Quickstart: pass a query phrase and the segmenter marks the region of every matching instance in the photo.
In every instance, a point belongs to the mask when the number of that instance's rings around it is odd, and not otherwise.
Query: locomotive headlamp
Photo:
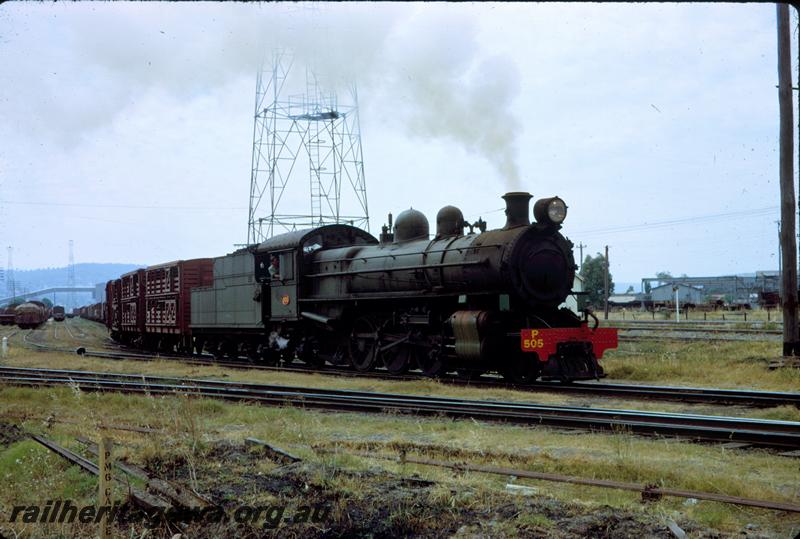
[[[538,200],[534,206],[534,217],[538,223],[547,224],[559,225],[565,220],[567,213],[567,206],[563,200],[557,196]]]

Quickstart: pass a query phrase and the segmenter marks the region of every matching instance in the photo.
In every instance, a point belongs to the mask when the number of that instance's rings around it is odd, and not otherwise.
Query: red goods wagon
[[[115,340],[121,339],[121,279],[107,281],[106,288],[106,301],[107,307],[105,323],[111,333],[111,338]]]
[[[170,351],[175,350],[188,352],[192,350],[190,323],[191,313],[191,288],[211,286],[213,279],[213,259],[204,258],[173,262],[146,268],[145,287],[146,307],[145,326],[146,338],[151,346]]]
[[[124,342],[129,342],[141,337],[144,331],[144,281],[145,269],[140,269],[128,273],[122,276],[120,280],[120,318],[121,340]]]
[[[9,307],[7,308],[0,308],[0,325],[13,325],[15,322],[15,315],[14,308]]]
[[[33,300],[22,304],[15,308],[15,323],[22,329],[36,328],[43,323],[49,318],[49,309],[41,302]]]

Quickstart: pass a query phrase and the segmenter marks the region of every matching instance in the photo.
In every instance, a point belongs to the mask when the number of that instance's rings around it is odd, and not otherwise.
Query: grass
[[[616,434],[580,433],[468,421],[425,419],[396,415],[335,414],[294,408],[272,408],[200,399],[99,394],[64,388],[44,390],[0,387],[0,421],[11,416],[32,432],[42,432],[65,445],[78,449],[73,436],[94,434],[100,422],[149,426],[167,435],[114,431],[117,456],[170,474],[177,462],[186,472],[185,483],[199,488],[215,463],[208,455],[219,439],[239,444],[250,435],[276,444],[318,465],[310,479],[320,489],[338,493],[334,507],[335,518],[347,519],[353,502],[369,495],[364,479],[352,473],[384,471],[436,481],[423,508],[412,500],[400,502],[387,517],[398,529],[411,533],[428,530],[434,521],[451,522],[467,513],[483,514],[487,507],[501,508],[519,498],[504,492],[508,478],[354,457],[350,450],[395,456],[403,449],[410,455],[447,460],[460,460],[546,472],[645,483],[798,503],[800,496],[797,461],[760,451],[741,451],[632,436],[623,431]],[[509,400],[738,415],[800,421],[800,411],[791,407],[755,410],[649,402],[614,401],[541,393],[449,386],[430,380],[399,382],[265,371],[244,371],[166,361],[148,362],[100,360],[72,355],[29,351],[12,342],[11,353],[3,364],[223,379],[227,380]],[[751,342],[677,343],[625,343],[602,359],[610,379],[646,383],[798,391],[800,371],[787,369],[769,372],[766,359],[776,354],[775,344]],[[519,479],[517,483],[536,487],[543,498],[572,503],[599,512],[604,505],[659,519],[667,514],[731,533],[753,523],[759,532],[789,537],[800,531],[800,517],[702,501],[694,505],[684,505],[684,500],[667,498],[656,504],[642,505],[635,493]],[[0,477],[12,487],[0,492],[0,513],[12,504],[39,501],[44,491],[92,502],[95,480],[28,440],[0,449]],[[536,508],[469,526],[466,531],[491,535],[546,534],[548,529],[564,526],[555,514]],[[228,470],[231,477],[272,474],[279,466],[267,461]],[[237,497],[267,503],[275,500],[252,484]],[[78,320],[88,343],[103,337],[100,326]],[[79,535],[87,530],[47,529],[47,534]],[[315,451],[312,445],[340,450],[333,455]],[[60,343],[76,340],[59,330]]]
[[[216,439],[239,443],[251,436],[266,440],[320,465],[312,481],[322,489],[339,493],[343,500],[360,495],[364,481],[344,472],[386,470],[406,476],[414,474],[442,485],[435,497],[437,504],[431,512],[411,503],[390,516],[399,528],[410,532],[427,527],[426,521],[444,511],[479,509],[509,502],[505,489],[508,478],[468,472],[454,475],[452,470],[355,457],[347,453],[357,451],[396,456],[402,448],[411,455],[448,460],[459,460],[547,472],[661,485],[797,503],[800,499],[796,460],[775,456],[763,451],[731,451],[718,447],[653,440],[625,434],[564,433],[545,428],[523,428],[509,425],[418,418],[394,415],[367,415],[319,412],[293,408],[272,408],[175,397],[151,397],[77,392],[67,389],[4,388],[0,390],[0,414],[18,416],[33,412],[76,423],[53,423],[49,430],[38,420],[22,421],[24,427],[78,449],[73,436],[93,434],[98,421],[147,426],[166,432],[167,436],[114,431],[117,457],[169,473],[179,461],[187,471],[186,483],[201,484],[208,471],[209,451]],[[751,522],[779,535],[800,531],[800,517],[706,502],[686,507],[680,499],[666,498],[657,504],[642,506],[634,493],[519,479],[516,483],[536,486],[542,496],[595,509],[606,505],[655,517],[668,511],[724,531],[734,531]],[[32,503],[45,492],[90,499],[94,480],[68,470],[66,463],[30,441],[22,441],[0,452],[0,473],[13,487],[0,493],[3,509],[15,503]],[[546,529],[548,517],[519,520],[516,516],[500,523],[494,531]],[[230,470],[230,473],[268,474],[278,466],[266,462],[257,469]],[[311,445],[339,449],[339,455],[317,453]],[[258,488],[241,493],[258,500]],[[346,514],[346,504],[338,509]]]
[[[610,379],[670,385],[678,385],[768,390],[773,391],[797,391],[800,386],[800,369],[787,368],[772,370],[768,369],[769,360],[779,356],[781,343],[746,341],[726,342],[722,341],[686,342],[643,341],[632,343],[621,343],[618,350],[607,352],[601,361]]]

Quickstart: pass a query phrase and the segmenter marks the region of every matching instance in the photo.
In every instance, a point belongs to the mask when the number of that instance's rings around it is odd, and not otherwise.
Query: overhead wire
[[[221,210],[238,211],[245,210],[248,208],[242,207],[201,206],[165,206],[143,205],[104,204],[71,203],[49,202],[17,201],[4,201],[5,204],[18,205],[47,206],[72,207],[99,208],[98,209],[108,208],[119,209],[147,209],[162,210],[166,209],[173,210],[212,210],[217,211]]]

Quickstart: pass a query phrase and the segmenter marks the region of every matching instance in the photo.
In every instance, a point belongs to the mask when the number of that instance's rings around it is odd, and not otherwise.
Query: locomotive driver
[[[272,255],[271,259],[271,263],[268,269],[271,279],[280,279],[279,268],[279,260],[276,255]]]

